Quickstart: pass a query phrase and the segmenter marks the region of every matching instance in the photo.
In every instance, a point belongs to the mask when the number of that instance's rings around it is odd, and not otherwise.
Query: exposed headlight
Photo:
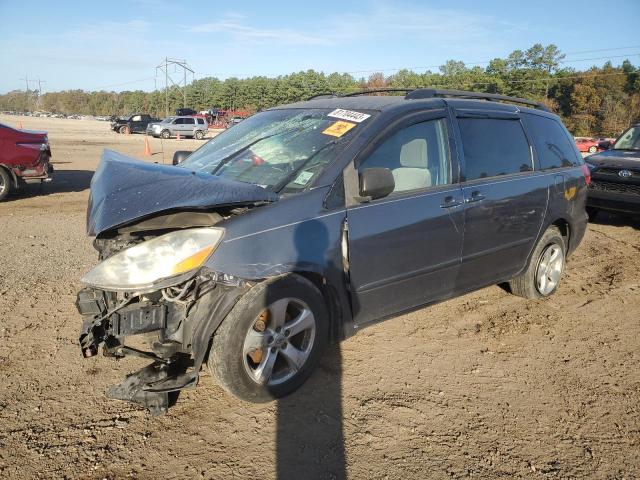
[[[213,228],[197,228],[175,231],[144,242],[124,250],[103,261],[86,274],[81,280],[85,284],[108,291],[125,291],[146,292],[177,284],[191,277],[198,268],[202,266],[208,258],[213,253],[223,237],[225,229]]]

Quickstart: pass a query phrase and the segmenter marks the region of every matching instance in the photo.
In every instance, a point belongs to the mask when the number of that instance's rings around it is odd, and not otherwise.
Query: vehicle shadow
[[[80,192],[88,189],[94,172],[89,170],[56,170],[53,174],[53,179],[51,182],[42,184],[34,184],[22,185],[20,189],[15,191],[4,200],[9,201],[38,196],[44,196],[57,193]]]
[[[640,230],[640,216],[636,215],[604,211],[599,211],[595,217],[589,221],[589,223],[598,225],[621,226],[630,226],[637,230]]]
[[[277,401],[276,462],[276,478],[280,480],[297,479],[330,479],[341,480],[347,478],[343,425],[342,396],[342,361],[339,343],[335,342],[329,344],[319,365],[308,380],[298,391]],[[340,278],[333,275],[342,275],[342,269],[338,267],[339,242],[330,242],[327,227],[316,219],[301,223],[296,229],[294,239],[301,271],[311,261],[318,264],[329,264],[329,278]],[[325,262],[324,254],[332,257]]]

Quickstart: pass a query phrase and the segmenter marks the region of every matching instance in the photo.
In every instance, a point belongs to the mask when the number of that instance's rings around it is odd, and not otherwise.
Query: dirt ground
[[[184,392],[167,415],[155,419],[137,407],[103,396],[106,388],[140,366],[136,361],[81,357],[76,341],[81,321],[74,306],[79,277],[97,261],[84,229],[88,184],[104,147],[162,163],[163,156],[142,157],[144,137],[111,133],[107,122],[0,116],[0,123],[48,130],[57,173],[53,184],[32,188],[0,204],[0,478],[640,478],[640,219],[606,216],[590,226],[583,243],[568,264],[560,290],[548,301],[526,301],[493,287],[368,328],[329,352],[320,369],[300,391],[279,402],[254,406],[231,398],[204,373],[197,389]],[[163,146],[168,163],[174,150],[195,148],[200,141],[150,140],[154,153]]]

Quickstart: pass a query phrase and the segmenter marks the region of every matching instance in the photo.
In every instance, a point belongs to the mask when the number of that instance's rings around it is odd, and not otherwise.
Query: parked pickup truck
[[[145,133],[149,124],[153,122],[158,122],[159,119],[154,118],[147,114],[135,114],[127,116],[115,118],[111,123],[111,129],[119,133],[127,133],[127,129],[131,133]]]

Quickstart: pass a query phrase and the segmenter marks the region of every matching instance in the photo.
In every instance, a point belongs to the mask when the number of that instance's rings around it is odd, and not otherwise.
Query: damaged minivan
[[[585,199],[589,173],[561,120],[541,105],[521,99],[469,92],[417,89],[401,95],[329,95],[260,112],[209,141],[193,153],[177,153],[178,166],[144,163],[107,150],[92,180],[86,227],[99,253],[99,263],[81,279],[85,287],[78,293],[77,306],[84,319],[79,341],[84,357],[95,356],[101,346],[105,356],[117,358],[131,355],[149,359],[151,363],[107,391],[108,396],[141,404],[155,414],[164,413],[182,389],[196,386],[203,365],[225,390],[245,401],[261,402],[285,396],[301,386],[317,365],[327,343],[343,340],[372,323],[493,284],[502,284],[513,293],[528,298],[547,297],[556,291],[568,257],[580,243],[586,227]]]

